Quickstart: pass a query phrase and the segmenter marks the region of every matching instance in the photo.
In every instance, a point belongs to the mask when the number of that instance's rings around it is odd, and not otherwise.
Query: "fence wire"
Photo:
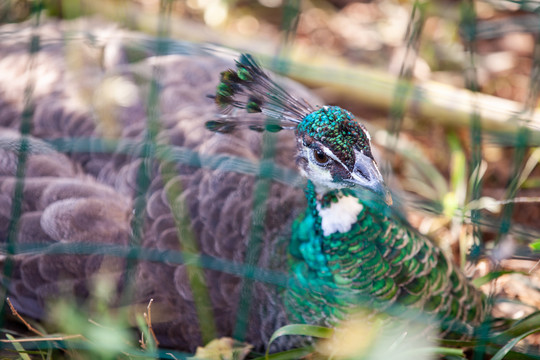
[[[174,130],[168,114],[162,112],[167,103],[174,100],[165,85],[173,75],[166,59],[179,55],[214,58],[230,62],[238,53],[221,46],[178,40],[172,34],[176,7],[180,2],[161,0],[157,9],[157,26],[149,31],[155,35],[113,30],[109,33],[95,27],[110,23],[92,20],[84,23],[86,1],[50,2],[15,0],[0,3],[0,45],[3,57],[11,57],[14,71],[20,72],[14,88],[23,87],[23,99],[13,99],[9,84],[4,84],[0,92],[0,104],[4,113],[0,130],[1,163],[14,162],[14,184],[2,187],[1,201],[10,201],[9,214],[2,213],[0,252],[2,286],[1,291],[0,327],[8,334],[20,334],[10,328],[11,317],[7,300],[13,287],[12,277],[22,275],[17,265],[20,258],[47,255],[50,263],[60,262],[72,255],[91,256],[96,255],[121,259],[117,307],[129,307],[136,295],[138,283],[134,279],[142,262],[186,268],[182,275],[191,295],[202,342],[206,343],[220,336],[215,322],[221,315],[213,310],[211,288],[216,282],[208,279],[211,270],[240,278],[241,284],[232,335],[238,340],[249,340],[250,327],[249,320],[257,299],[258,283],[270,284],[280,291],[291,281],[287,275],[271,265],[276,257],[287,256],[277,250],[268,256],[267,223],[273,220],[271,197],[275,195],[277,182],[300,196],[305,183],[293,168],[277,161],[282,146],[275,134],[265,133],[256,139],[262,143],[257,158],[245,157],[230,144],[226,154],[207,152],[183,138],[182,145],[168,143],[164,134]],[[518,192],[533,171],[526,165],[532,145],[538,146],[538,125],[534,120],[538,97],[540,51],[536,40],[526,99],[521,109],[504,122],[518,129],[508,136],[504,131],[484,128],[477,64],[477,40],[497,38],[515,31],[537,33],[540,21],[535,13],[526,14],[521,21],[479,23],[474,1],[464,1],[459,4],[459,25],[464,54],[463,75],[465,88],[469,90],[468,157],[465,194],[451,219],[464,228],[470,227],[473,241],[470,259],[476,261],[483,257],[495,257],[509,237],[519,244],[507,257],[538,258],[527,246],[540,237],[539,228],[514,223]],[[46,242],[21,242],[21,224],[34,195],[27,189],[35,183],[28,180],[29,158],[33,156],[57,156],[58,153],[76,165],[76,179],[87,179],[93,176],[79,170],[89,164],[88,154],[114,162],[132,161],[134,166],[122,175],[133,177],[132,188],[122,194],[130,197],[129,238],[114,243],[61,241],[53,246]],[[104,51],[98,55],[100,71],[114,79],[127,74],[143,95],[136,100],[146,122],[132,131],[140,135],[122,139],[121,123],[112,110],[96,108],[94,102],[105,88],[85,94],[91,101],[79,100],[86,106],[85,115],[97,124],[95,132],[64,128],[60,123],[56,132],[34,123],[38,103],[44,97],[42,81],[49,81],[46,65],[50,49],[65,59],[66,66],[75,66],[82,87],[96,75],[86,69],[78,47],[72,44],[82,44]],[[195,177],[188,183],[176,177],[184,171],[190,174],[197,168],[252,178],[244,194],[250,200],[249,213],[253,214],[242,231],[247,240],[241,261],[235,256],[221,256],[201,252],[200,221],[191,217],[194,206],[187,197],[190,186],[203,184],[204,179]],[[414,80],[414,71],[422,45],[422,35],[432,10],[430,2],[416,1],[412,4],[409,22],[403,43],[405,51],[388,109],[386,129],[376,129],[389,140],[379,142],[386,150],[385,173],[391,176],[391,169],[401,152],[404,121],[415,113],[409,101],[419,94]],[[466,206],[483,202],[486,145],[513,150],[513,159],[505,195],[498,205],[504,205],[500,217],[494,216],[481,206]],[[264,63],[287,76],[295,77],[295,62],[287,59],[294,53],[296,33],[304,5],[301,1],[290,0],[281,5],[279,18],[282,34],[274,56]],[[151,247],[145,238],[155,200],[156,177],[166,186],[161,204],[170,207],[177,237],[180,241],[179,248]],[[403,216],[402,209],[421,208],[431,213],[444,214],[440,201],[403,195],[396,216]],[[86,345],[69,345],[61,337],[48,341],[35,341],[25,349],[52,349]],[[148,346],[146,355],[183,358],[187,355]],[[129,1],[118,5],[120,24],[130,24]],[[59,110],[51,114],[60,118],[70,111],[69,103],[51,104]],[[131,72],[114,66],[119,57],[135,69]],[[205,109],[199,122],[203,123],[218,109]],[[471,244],[460,243],[460,253],[463,261]],[[130,356],[141,356],[134,348],[122,348],[121,352]],[[85,29],[65,19],[80,17]],[[496,241],[486,244],[486,232],[496,234]],[[22,42],[26,48],[26,55],[14,51]],[[48,28],[56,21],[60,31],[51,33]],[[107,13],[114,2],[100,2]],[[533,6],[533,2],[515,2],[522,7]],[[204,139],[206,134],[194,133],[194,139]],[[15,69],[18,62],[26,64],[24,69]],[[48,131],[59,136],[40,136]],[[282,233],[273,233],[274,238],[283,237]],[[70,136],[78,131],[85,136]],[[1,343],[4,348],[11,348],[11,344]],[[476,352],[477,359],[485,355],[481,352]],[[126,314],[125,323],[133,324]],[[203,83],[217,80],[199,79]],[[146,61],[146,67],[136,67]],[[166,272],[167,267],[155,270]]]

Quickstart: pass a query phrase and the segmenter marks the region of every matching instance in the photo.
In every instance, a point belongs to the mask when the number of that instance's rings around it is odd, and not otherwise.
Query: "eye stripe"
[[[326,155],[332,159],[337,162],[342,163],[339,159],[330,149],[323,145],[322,144],[321,149]]]
[[[336,162],[338,163],[344,168],[348,170],[348,169],[345,165],[331,150],[324,146],[322,146],[322,150],[331,158]]]

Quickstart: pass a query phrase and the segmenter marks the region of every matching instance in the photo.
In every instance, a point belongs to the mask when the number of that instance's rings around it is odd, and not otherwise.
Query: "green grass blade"
[[[519,187],[522,187],[525,182],[530,176],[532,172],[540,161],[540,148],[537,148],[533,150],[532,151],[529,158],[526,162],[519,179]]]
[[[451,171],[450,176],[451,188],[456,198],[456,206],[462,206],[465,199],[467,180],[467,173],[466,169],[467,167],[465,154],[457,136],[453,133],[448,135],[447,140],[449,144],[451,152]],[[453,211],[449,214],[453,215],[454,209],[448,209]]]
[[[303,348],[298,348],[280,352],[264,356],[258,357],[252,360],[291,360],[303,358],[315,350],[311,347],[301,347]]]
[[[530,335],[537,332],[540,332],[540,328],[537,328],[520,335],[514,338],[510,341],[503,347],[493,356],[492,360],[502,360],[518,342]]]
[[[528,275],[523,272],[508,270],[502,270],[498,271],[493,271],[481,277],[473,279],[471,282],[474,286],[479,287],[492,281],[502,276],[503,275],[517,273],[517,274],[521,274]]]
[[[438,344],[443,345],[454,347],[473,347],[477,345],[479,341],[475,340],[463,340],[443,339],[440,338],[436,340]]]
[[[269,359],[268,351],[273,341],[279,337],[287,335],[294,335],[309,336],[319,338],[327,338],[331,337],[333,333],[333,329],[325,327],[312,325],[300,324],[290,324],[282,327],[274,332],[270,339],[267,347],[266,358]]]
[[[5,334],[5,335],[11,342],[11,344],[15,349],[22,360],[31,360],[30,356],[26,353],[26,351],[22,345],[20,343],[16,342],[16,340],[13,336],[9,334]]]
[[[425,354],[435,354],[443,356],[456,356],[461,358],[466,359],[463,349],[456,348],[442,347],[427,347],[425,348],[420,348],[413,350],[414,353]]]
[[[540,311],[537,311],[519,321],[510,328],[499,335],[498,338],[506,339],[513,338],[517,336],[521,336],[522,334],[527,333],[531,331],[540,329]]]
[[[318,338],[330,338],[333,333],[333,329],[325,327],[313,325],[299,324],[293,324],[289,325],[286,325],[275,331],[269,341],[270,345],[276,338],[287,335],[295,335],[310,336]]]

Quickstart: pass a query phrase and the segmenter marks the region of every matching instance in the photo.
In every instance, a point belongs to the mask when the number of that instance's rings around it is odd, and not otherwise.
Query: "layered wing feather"
[[[0,242],[4,249],[0,259],[1,279],[16,309],[23,315],[44,320],[48,304],[56,299],[76,299],[81,304],[92,300],[96,277],[104,274],[112,285],[111,306],[125,304],[124,292],[128,285],[135,289],[130,303],[144,308],[153,297],[154,328],[162,345],[192,350],[201,343],[201,335],[187,268],[181,261],[186,229],[179,226],[171,204],[185,206],[189,216],[189,230],[195,235],[196,245],[203,256],[218,259],[233,269],[203,270],[218,336],[231,335],[236,322],[243,277],[234,271],[244,263],[253,221],[253,191],[258,177],[233,168],[234,161],[224,160],[217,165],[201,164],[202,158],[210,159],[217,154],[243,159],[257,168],[261,152],[261,134],[246,130],[226,136],[209,132],[204,125],[216,112],[215,104],[205,96],[214,92],[221,70],[233,64],[214,58],[171,56],[150,59],[134,64],[124,63],[122,55],[115,61],[104,61],[101,55],[110,51],[78,41],[61,42],[64,23],[45,23],[38,28],[43,46],[31,68],[28,47],[31,31],[11,24],[8,30],[20,33],[17,41],[0,43],[0,140],[1,144],[17,144],[24,97],[27,68],[35,82],[31,100],[33,108],[31,142],[45,140],[69,150],[58,152],[53,147],[29,154],[23,184],[22,212],[17,222],[16,254],[10,257],[13,270],[5,270],[7,231],[12,219],[18,157],[17,146],[4,146],[0,152]],[[300,189],[271,181],[265,208],[254,216],[264,216],[262,238],[259,245],[263,250],[255,266],[284,274],[285,242],[292,220],[305,205],[305,199]],[[261,348],[275,329],[287,322],[277,293],[280,289],[257,282],[251,297],[247,340]],[[147,137],[147,101],[152,78],[159,83],[160,93],[157,109],[159,129],[155,144],[169,147],[182,161],[176,163],[137,155]],[[143,162],[149,182],[143,198],[144,207],[140,243],[143,255],[159,254],[155,261],[140,260],[136,265],[133,284],[125,284],[126,249],[133,242],[134,210],[141,184],[138,180]],[[274,160],[283,167],[295,168],[291,162],[295,149],[293,134],[279,134],[281,141]],[[132,147],[107,150],[107,140],[114,144],[116,140],[131,143]],[[105,99],[101,95],[106,91],[129,92],[131,97],[121,98],[122,92]],[[120,250],[109,255],[98,250],[116,245]],[[67,63],[66,52],[80,58],[81,62]],[[169,189],[181,189],[172,199]],[[166,254],[171,261],[160,261]],[[118,41],[112,41],[110,46],[117,47]]]

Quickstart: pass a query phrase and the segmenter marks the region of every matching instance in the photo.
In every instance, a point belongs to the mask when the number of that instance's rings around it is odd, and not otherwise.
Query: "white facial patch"
[[[321,218],[321,226],[325,237],[337,232],[342,233],[349,231],[354,223],[357,221],[358,214],[363,210],[363,205],[359,203],[358,198],[351,196],[345,196],[340,198],[336,203],[332,203],[329,207],[322,209],[318,203],[317,209]]]

